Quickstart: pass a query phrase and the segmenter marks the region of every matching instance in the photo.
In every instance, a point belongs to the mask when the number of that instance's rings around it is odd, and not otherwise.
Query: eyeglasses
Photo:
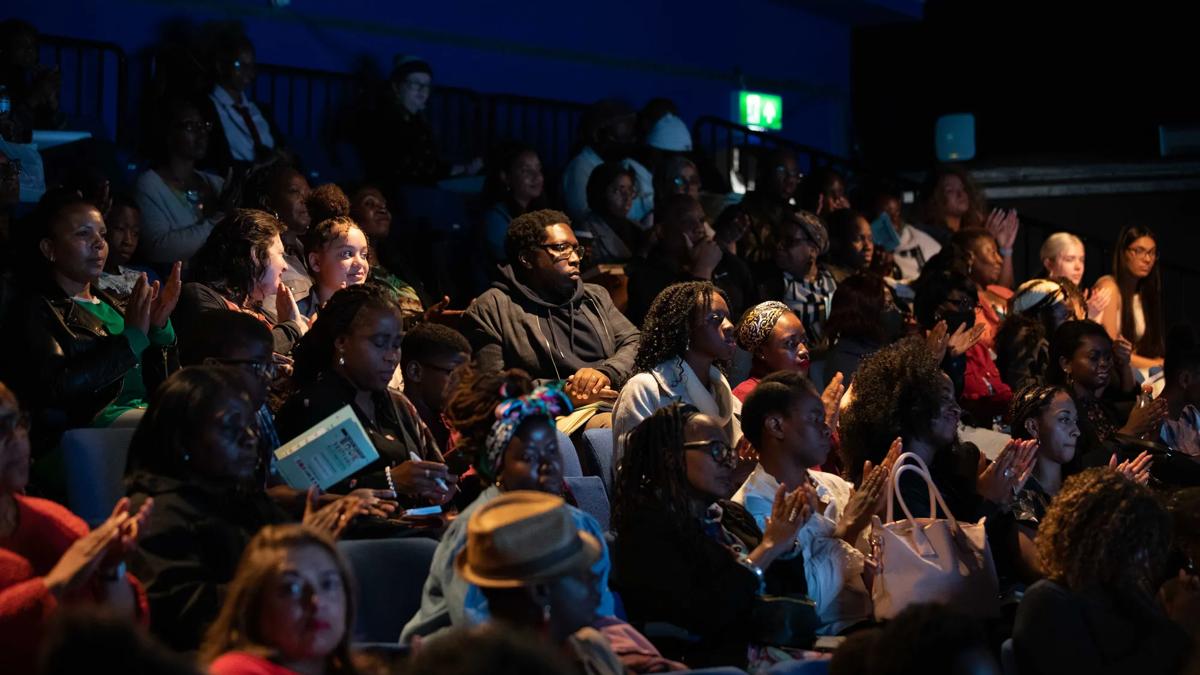
[[[24,411],[20,411],[0,418],[0,437],[9,438],[19,429],[28,431],[30,427],[30,417],[28,413]]]
[[[682,188],[684,187],[699,186],[701,185],[701,181],[698,176],[691,176],[689,179],[682,176],[677,176],[673,178],[673,184],[678,187]]]
[[[7,163],[0,165],[0,180],[7,181],[12,180],[20,176],[22,172],[22,163],[18,160],[9,160]]]
[[[414,93],[425,92],[431,92],[431,83],[426,83],[411,81],[404,81],[403,86]]]
[[[275,378],[278,373],[279,366],[273,361],[264,361],[248,359],[231,359],[217,358],[212,361],[225,365],[235,366],[245,368],[260,378],[271,380]]]
[[[636,199],[639,195],[639,191],[636,185],[635,186],[629,187],[622,186],[610,188],[610,193],[614,194],[623,198]]]
[[[200,121],[191,120],[178,123],[178,128],[183,131],[190,134],[199,133],[197,132],[207,133],[211,132],[213,128],[212,122],[208,121]]]
[[[731,468],[737,465],[738,458],[736,450],[734,447],[723,441],[719,440],[707,440],[703,441],[694,441],[682,443],[685,450],[694,450],[707,452],[717,463]]]
[[[782,178],[797,179],[802,178],[803,174],[801,172],[794,170],[789,170],[784,166],[778,166],[775,170],[776,174]]]
[[[546,244],[541,244],[537,247],[549,252],[556,262],[567,259],[573,254],[583,258],[586,248],[578,243],[574,244],[563,242],[564,243]]]
[[[1126,249],[1135,257],[1149,260],[1156,260],[1158,254],[1156,248],[1130,247]]]

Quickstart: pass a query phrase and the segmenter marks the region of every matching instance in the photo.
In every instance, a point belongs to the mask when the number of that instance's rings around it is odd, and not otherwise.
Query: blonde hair
[[[316,547],[331,555],[342,579],[346,610],[343,636],[328,658],[328,673],[352,675],[356,672],[350,659],[350,642],[355,611],[353,581],[348,564],[338,551],[332,540],[322,532],[300,524],[265,526],[252,539],[243,553],[233,580],[229,584],[224,603],[216,619],[209,627],[199,653],[201,663],[208,664],[223,654],[233,651],[245,651],[264,656],[274,655],[276,649],[262,640],[259,631],[260,612],[264,595],[272,586],[271,581],[278,574],[285,554],[306,545]]]
[[[1071,246],[1077,246],[1082,249],[1085,246],[1080,238],[1072,234],[1065,232],[1057,232],[1046,238],[1041,247],[1039,253],[1039,259],[1043,261],[1050,260],[1056,260],[1058,256]]]

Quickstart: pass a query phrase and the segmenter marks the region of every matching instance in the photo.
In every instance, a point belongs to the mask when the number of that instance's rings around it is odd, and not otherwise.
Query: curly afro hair
[[[536,247],[542,244],[546,237],[546,229],[557,224],[564,224],[569,227],[571,223],[570,219],[563,213],[556,210],[544,209],[523,214],[513,219],[510,223],[504,241],[505,256],[509,263],[515,264],[520,254],[525,251]]]
[[[702,304],[702,312],[708,312],[715,296],[726,297],[722,291],[709,282],[684,282],[668,286],[656,296],[645,317],[635,362],[637,372],[649,371],[658,364],[672,357],[681,357],[688,349],[689,337],[697,310],[697,300]]]
[[[483,372],[469,366],[461,371],[459,382],[447,403],[444,413],[447,423],[460,435],[454,452],[462,453],[476,467],[486,445],[486,439],[496,421],[495,408],[505,399],[528,395],[535,387],[526,370],[512,369],[496,372]]]
[[[892,441],[898,436],[905,440],[921,437],[929,433],[932,422],[941,409],[943,392],[942,374],[931,352],[920,337],[910,337],[886,347],[863,360],[854,378],[852,400],[840,417],[839,427],[843,465],[847,467],[853,483],[858,483],[863,462],[870,459],[877,466],[886,454]]]
[[[1086,470],[1067,479],[1039,526],[1035,542],[1039,561],[1046,577],[1064,585],[1072,591],[1100,588],[1124,592],[1141,591],[1151,598],[1162,579],[1171,543],[1172,519],[1168,512],[1150,490],[1127,479],[1108,467],[1097,467]]]
[[[351,207],[349,199],[343,190],[335,183],[327,183],[313,188],[305,202],[308,209],[313,223],[318,223],[332,218],[349,216]]]

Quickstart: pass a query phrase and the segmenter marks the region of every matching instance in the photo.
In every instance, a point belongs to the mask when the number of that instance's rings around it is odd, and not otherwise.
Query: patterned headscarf
[[[788,306],[778,301],[767,301],[754,306],[744,314],[736,329],[736,341],[743,350],[751,352],[768,339],[777,321],[784,312],[789,311]]]
[[[536,387],[529,395],[512,398],[507,398],[495,407],[496,419],[485,441],[484,455],[478,459],[476,468],[483,477],[489,481],[494,480],[500,470],[504,453],[517,430],[526,419],[537,416],[544,416],[551,419],[572,412],[572,404],[557,383]]]

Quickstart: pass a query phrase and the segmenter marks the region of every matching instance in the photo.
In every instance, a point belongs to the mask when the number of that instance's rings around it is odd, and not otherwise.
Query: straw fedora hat
[[[471,515],[467,529],[467,545],[456,557],[456,569],[467,581],[481,587],[494,588],[512,588],[538,583],[588,568],[599,559],[601,552],[600,542],[589,533],[580,530],[564,500],[557,496],[535,491],[512,491],[499,496],[481,507]]]

